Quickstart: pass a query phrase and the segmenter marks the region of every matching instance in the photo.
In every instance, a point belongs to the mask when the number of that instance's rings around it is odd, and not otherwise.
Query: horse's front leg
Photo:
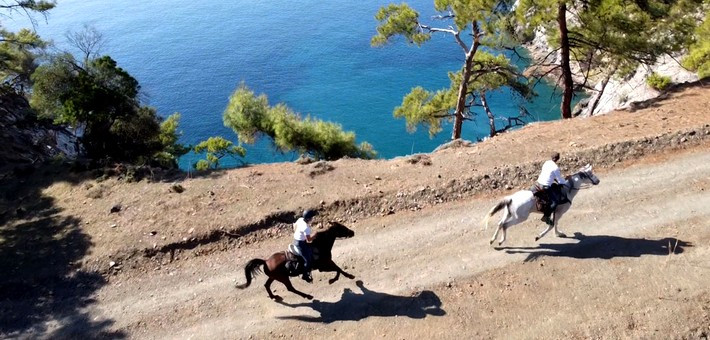
[[[338,280],[341,273],[342,275],[350,279],[354,279],[356,277],[344,271],[336,264],[331,260],[327,261],[329,262],[324,263],[320,270],[323,271],[335,271],[337,275],[333,278],[329,280],[329,284],[331,284]]]
[[[313,299],[313,296],[304,293],[299,291],[293,287],[288,277],[286,277],[284,281],[281,281],[286,287],[288,291],[289,291],[309,300]]]
[[[538,241],[540,239],[551,230],[553,229],[553,225],[548,225],[548,227],[542,232],[537,236],[536,235],[535,241]],[[556,223],[552,223],[555,225],[556,225]]]
[[[562,238],[566,238],[566,234],[563,233],[558,230],[558,221],[556,218],[554,221],[554,229],[556,236]]]
[[[554,219],[553,221],[555,233],[557,237],[566,238],[566,234],[563,233],[558,230],[558,223],[562,216],[569,208],[567,206],[566,208],[554,214]]]

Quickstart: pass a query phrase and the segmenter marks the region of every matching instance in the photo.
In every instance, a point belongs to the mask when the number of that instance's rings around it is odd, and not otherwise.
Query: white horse
[[[494,241],[502,229],[502,235],[498,245],[501,245],[505,241],[507,228],[525,221],[529,216],[531,212],[543,213],[536,208],[536,199],[531,190],[522,190],[504,198],[494,207],[489,212],[483,222],[487,230],[489,218],[500,210],[505,208],[503,215],[493,236],[490,241],[491,245]],[[555,233],[558,237],[567,237],[558,230],[558,222],[563,215],[569,210],[572,201],[580,189],[586,188],[592,185],[597,185],[600,181],[593,172],[591,165],[588,164],[576,173],[566,178],[567,182],[562,189],[562,193],[567,196],[569,202],[557,206],[553,216],[553,225],[550,225],[535,238],[536,241],[540,239],[554,227]]]

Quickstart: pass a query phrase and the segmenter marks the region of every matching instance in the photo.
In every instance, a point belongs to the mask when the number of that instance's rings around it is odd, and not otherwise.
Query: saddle
[[[536,182],[529,190],[533,192],[533,196],[537,199],[535,201],[536,207],[538,211],[543,212],[547,210],[550,206],[552,202],[552,197],[550,197],[550,191],[555,190],[557,191],[558,200],[558,204],[564,204],[570,202],[566,195],[561,192],[560,185],[554,184],[547,190],[546,190]]]
[[[530,190],[535,198],[536,209],[542,213],[547,210],[551,203],[550,198],[548,194],[539,184],[535,183]]]
[[[303,269],[304,264],[304,260],[298,248],[291,244],[290,244],[285,252],[286,258],[285,268],[288,270],[289,276],[296,276],[302,274],[304,267]]]

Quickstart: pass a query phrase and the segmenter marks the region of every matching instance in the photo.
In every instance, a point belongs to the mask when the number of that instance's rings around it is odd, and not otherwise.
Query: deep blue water
[[[424,127],[413,134],[406,132],[405,121],[392,117],[393,110],[413,87],[419,85],[431,90],[449,86],[447,72],[459,69],[463,59],[462,51],[449,35],[437,35],[421,48],[398,41],[383,48],[370,48],[370,39],[375,33],[376,21],[373,16],[380,7],[389,1],[271,1],[223,1],[155,0],[151,1],[59,0],[46,21],[40,20],[36,30],[46,39],[52,39],[58,49],[68,49],[64,36],[68,30],[80,30],[84,24],[91,24],[105,35],[107,42],[102,52],[110,55],[140,82],[147,104],[156,107],[163,117],[175,112],[182,112],[183,142],[193,144],[210,136],[220,135],[236,142],[236,135],[222,124],[222,113],[232,92],[242,80],[254,91],[268,95],[270,104],[284,102],[295,111],[342,124],[345,130],[355,131],[358,140],[371,143],[383,159],[419,152],[428,152],[450,138],[450,125],[432,140]],[[527,108],[537,120],[553,120],[559,118],[559,96],[552,93],[552,87],[542,85],[536,89],[539,95]],[[271,162],[295,159],[295,154],[282,155],[274,150],[268,140],[262,140],[255,145],[247,145],[246,161],[252,163]],[[518,104],[506,91],[493,94],[490,101],[495,114],[514,116],[518,114]],[[463,138],[473,140],[485,136],[488,131],[485,115],[481,114],[474,122],[464,122]],[[433,14],[433,0],[407,1],[427,19]],[[184,167],[198,159],[197,155],[187,155],[180,163]],[[27,23],[17,18],[15,22],[3,19],[7,26],[15,28]],[[224,165],[234,165],[234,161],[225,160]]]

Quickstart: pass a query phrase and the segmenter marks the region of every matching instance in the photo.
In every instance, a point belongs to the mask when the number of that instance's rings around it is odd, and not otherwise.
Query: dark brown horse
[[[338,280],[340,273],[351,280],[354,276],[345,272],[337,265],[332,260],[331,250],[336,239],[343,238],[349,238],[354,236],[354,232],[345,226],[337,222],[330,222],[330,227],[323,231],[319,231],[315,234],[311,245],[313,252],[313,258],[312,269],[324,272],[336,271],[336,276],[328,281],[331,284]],[[271,299],[281,300],[281,297],[273,294],[270,287],[274,280],[276,280],[283,283],[289,291],[311,300],[313,296],[306,294],[295,289],[292,285],[289,278],[289,272],[285,265],[287,261],[287,256],[286,252],[279,252],[272,255],[267,260],[259,259],[251,259],[245,267],[246,284],[242,285],[238,285],[237,288],[243,289],[250,286],[253,277],[261,271],[262,265],[264,273],[268,276],[265,287]],[[294,277],[300,273],[294,273]]]

